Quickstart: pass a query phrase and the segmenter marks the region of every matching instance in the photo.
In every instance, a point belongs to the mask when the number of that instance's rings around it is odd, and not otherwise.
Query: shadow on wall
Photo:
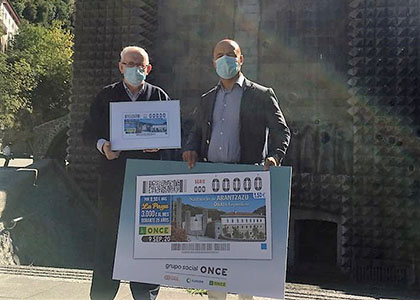
[[[16,176],[16,180],[4,188],[0,182],[0,190],[7,190],[7,197],[5,201],[5,208],[0,220],[7,227],[13,223],[13,219],[20,219],[9,231],[15,253],[19,259],[21,265],[29,265],[75,268],[91,268],[93,260],[94,232],[95,218],[93,211],[82,204],[79,193],[75,191],[75,186],[71,186],[63,168],[55,160],[42,160],[27,168],[23,175],[17,171],[10,172],[10,176]],[[33,175],[28,168],[38,169],[39,175],[34,186],[33,182]]]
[[[351,136],[342,128],[335,124],[305,124],[290,122],[289,125],[292,132],[291,142],[283,165],[292,165],[294,173],[334,174],[339,174],[352,175],[352,143]]]

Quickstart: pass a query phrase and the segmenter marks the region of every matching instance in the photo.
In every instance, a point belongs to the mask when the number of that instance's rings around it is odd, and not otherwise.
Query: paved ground
[[[18,159],[14,159],[10,160],[9,165],[9,167],[26,167],[32,164],[33,163],[33,159],[19,158]],[[5,162],[5,160],[4,158],[0,158],[0,167],[3,167]]]
[[[0,167],[0,264],[10,264],[11,257],[15,254],[19,258],[20,264],[25,265],[52,266],[56,267],[90,269],[92,265],[92,261],[94,237],[94,216],[91,211],[84,206],[73,186],[69,185],[60,167],[50,160],[43,160],[26,168],[12,167],[8,168]],[[2,227],[11,230],[1,233]],[[15,225],[11,222],[15,219],[20,219]],[[24,164],[24,160],[16,162]]]
[[[0,299],[61,300],[66,300],[89,299],[89,292],[91,276],[91,271],[83,270],[50,268],[40,267],[16,266],[0,266]],[[363,300],[414,299],[420,299],[420,297],[400,297],[396,296],[392,297],[382,297],[380,289],[376,292],[355,292],[351,293],[338,290],[324,289],[315,285],[291,283],[286,283],[285,300]],[[206,300],[208,296],[192,295],[183,289],[163,287],[159,293],[158,300]],[[128,300],[132,299],[127,283],[122,283],[116,298],[118,300]],[[235,295],[229,295],[228,300],[237,299]],[[268,300],[269,298],[256,297],[255,300]]]
[[[80,252],[78,248],[88,249],[93,230],[89,226],[89,214],[80,214],[87,209],[79,208],[79,201],[71,201],[73,196],[65,187],[57,174],[53,172],[46,176],[43,170],[35,187],[30,179],[25,181],[25,188],[31,191],[29,199],[9,193],[9,207],[13,213],[12,216],[26,216],[11,232],[11,236],[4,232],[0,236],[0,299],[27,299],[58,300],[89,299],[89,292],[91,276],[90,271],[69,268],[90,268],[88,251]],[[316,281],[294,279],[292,283],[286,283],[285,300],[382,300],[389,299],[420,300],[420,292],[410,291],[403,287],[395,288],[383,286],[359,285],[340,280],[340,278],[329,278],[321,283],[318,276]],[[18,178],[22,179],[22,173],[32,170],[17,171],[17,167],[22,167],[31,162],[15,160],[12,168],[0,168],[0,217],[5,208],[7,192],[10,186],[15,185]],[[157,300],[206,300],[208,296],[192,295],[183,289],[163,287]],[[61,270],[56,268],[18,266],[6,266],[1,264],[13,264],[14,256],[14,249],[11,244],[11,237],[19,248],[18,254],[22,264],[28,264],[62,266]],[[132,298],[127,284],[122,283],[116,299],[128,300]],[[84,224],[86,228],[78,226],[72,228],[72,221],[77,218],[80,224]],[[32,239],[36,232],[45,232],[43,236]],[[238,299],[233,295],[229,295],[228,300]],[[66,236],[64,240],[59,240],[60,236]],[[318,282],[318,284],[305,284],[309,282]],[[24,188],[18,183],[18,190]],[[256,297],[256,300],[269,299]],[[38,215],[31,212],[37,211]],[[0,167],[2,162],[0,158]]]

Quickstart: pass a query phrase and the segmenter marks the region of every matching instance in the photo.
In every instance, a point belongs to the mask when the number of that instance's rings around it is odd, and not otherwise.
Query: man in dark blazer
[[[279,166],[286,152],[290,139],[290,132],[273,89],[262,86],[247,79],[243,76],[241,69],[244,59],[239,46],[235,41],[228,39],[218,42],[213,51],[213,64],[220,80],[216,86],[202,96],[195,111],[194,125],[183,148],[183,159],[188,162],[190,168],[194,167],[196,161],[249,164],[257,164],[264,163],[265,171],[271,166]],[[226,299],[226,293],[213,291],[209,291],[209,299]],[[252,299],[252,296],[239,295],[239,299]]]
[[[85,141],[96,147],[100,156],[99,178],[98,213],[95,248],[94,269],[90,295],[92,299],[113,299],[118,291],[119,281],[112,280],[112,276],[121,203],[125,166],[127,158],[144,159],[162,159],[167,158],[168,150],[164,151],[155,149],[139,151],[112,151],[110,141],[109,102],[162,100],[169,100],[168,95],[160,88],[144,81],[152,69],[147,52],[140,47],[130,46],[122,50],[119,65],[119,70],[124,77],[122,81],[104,87],[91,105],[89,117],[85,123],[84,134]],[[159,285],[130,282],[130,288],[134,299],[155,299],[158,293]]]

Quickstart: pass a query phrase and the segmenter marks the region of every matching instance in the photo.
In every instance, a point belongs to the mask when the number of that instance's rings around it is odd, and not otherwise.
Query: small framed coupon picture
[[[112,150],[132,150],[155,149],[172,149],[181,148],[180,100],[172,100],[170,101],[156,101],[110,102],[110,139]]]

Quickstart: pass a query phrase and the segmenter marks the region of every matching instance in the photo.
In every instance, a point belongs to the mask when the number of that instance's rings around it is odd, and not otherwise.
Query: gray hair
[[[132,51],[140,53],[140,54],[149,64],[149,56],[147,52],[142,48],[137,46],[127,46],[121,51],[120,56],[120,61],[123,61],[124,57],[126,53]]]

